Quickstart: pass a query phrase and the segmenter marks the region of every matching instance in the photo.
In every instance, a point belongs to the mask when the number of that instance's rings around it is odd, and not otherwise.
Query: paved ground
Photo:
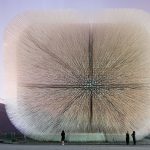
[[[150,150],[150,145],[140,145],[132,146],[120,145],[122,146],[118,145],[63,145],[65,146],[59,145],[20,145],[4,144],[0,144],[0,150]]]

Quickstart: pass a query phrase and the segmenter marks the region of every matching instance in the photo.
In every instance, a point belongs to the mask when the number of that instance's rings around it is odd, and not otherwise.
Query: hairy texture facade
[[[150,58],[150,31],[149,27],[150,23],[150,19],[149,14],[138,10],[124,10],[107,10],[98,14],[93,14],[88,17],[84,15],[65,13],[28,13],[16,18],[9,26],[6,30],[5,39],[6,89],[6,102],[7,112],[13,124],[25,134],[35,139],[42,140],[53,140],[55,135],[65,130],[67,134],[85,134],[86,136],[98,133],[102,133],[98,136],[106,135],[105,136],[114,134],[123,135],[127,131],[136,130],[139,139],[149,133],[150,119]]]

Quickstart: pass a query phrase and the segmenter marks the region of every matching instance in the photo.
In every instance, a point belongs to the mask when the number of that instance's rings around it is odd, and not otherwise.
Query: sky
[[[5,97],[3,89],[4,81],[4,51],[3,46],[4,40],[3,42],[4,33],[5,29],[10,21],[17,15],[27,11],[38,10],[64,10],[68,9],[80,11],[93,11],[100,10],[108,8],[135,8],[144,10],[150,13],[150,0],[0,0],[0,102],[0,103],[4,102],[1,99],[2,98],[3,99]]]

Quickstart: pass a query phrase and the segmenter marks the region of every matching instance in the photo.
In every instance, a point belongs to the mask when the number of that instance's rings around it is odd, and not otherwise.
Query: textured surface
[[[120,146],[114,146],[110,145],[112,146],[104,145],[63,145],[65,146],[57,145],[12,145],[8,144],[10,145],[0,145],[0,148],[4,150],[14,150],[18,149],[23,150],[29,149],[27,150],[42,150],[40,149],[45,150],[81,150],[79,149],[84,150],[92,150],[90,149],[95,150],[126,150],[130,149],[135,150],[149,150],[149,146],[124,146],[126,145]]]
[[[141,11],[129,10],[115,10],[103,12],[98,15],[94,15],[89,17],[84,17],[73,14],[37,13],[29,13],[17,18],[7,29],[6,34],[5,46],[6,54],[6,73],[7,111],[10,118],[15,125],[24,133],[33,138],[41,140],[51,140],[50,134],[56,134],[64,130],[68,133],[95,133],[99,132],[105,135],[109,134],[123,134],[127,131],[137,130],[138,139],[149,133],[150,95],[149,91],[150,79],[150,32],[148,28],[150,21],[149,15]]]

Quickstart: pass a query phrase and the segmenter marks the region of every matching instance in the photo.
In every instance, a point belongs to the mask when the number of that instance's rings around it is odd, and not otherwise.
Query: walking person
[[[136,140],[135,131],[133,131],[133,133],[131,135],[133,139],[133,144],[136,145]]]
[[[64,130],[62,130],[61,135],[61,142],[63,146],[64,144],[65,138],[65,134]]]
[[[129,133],[127,130],[126,137],[126,144],[129,145],[129,139],[130,141]]]

